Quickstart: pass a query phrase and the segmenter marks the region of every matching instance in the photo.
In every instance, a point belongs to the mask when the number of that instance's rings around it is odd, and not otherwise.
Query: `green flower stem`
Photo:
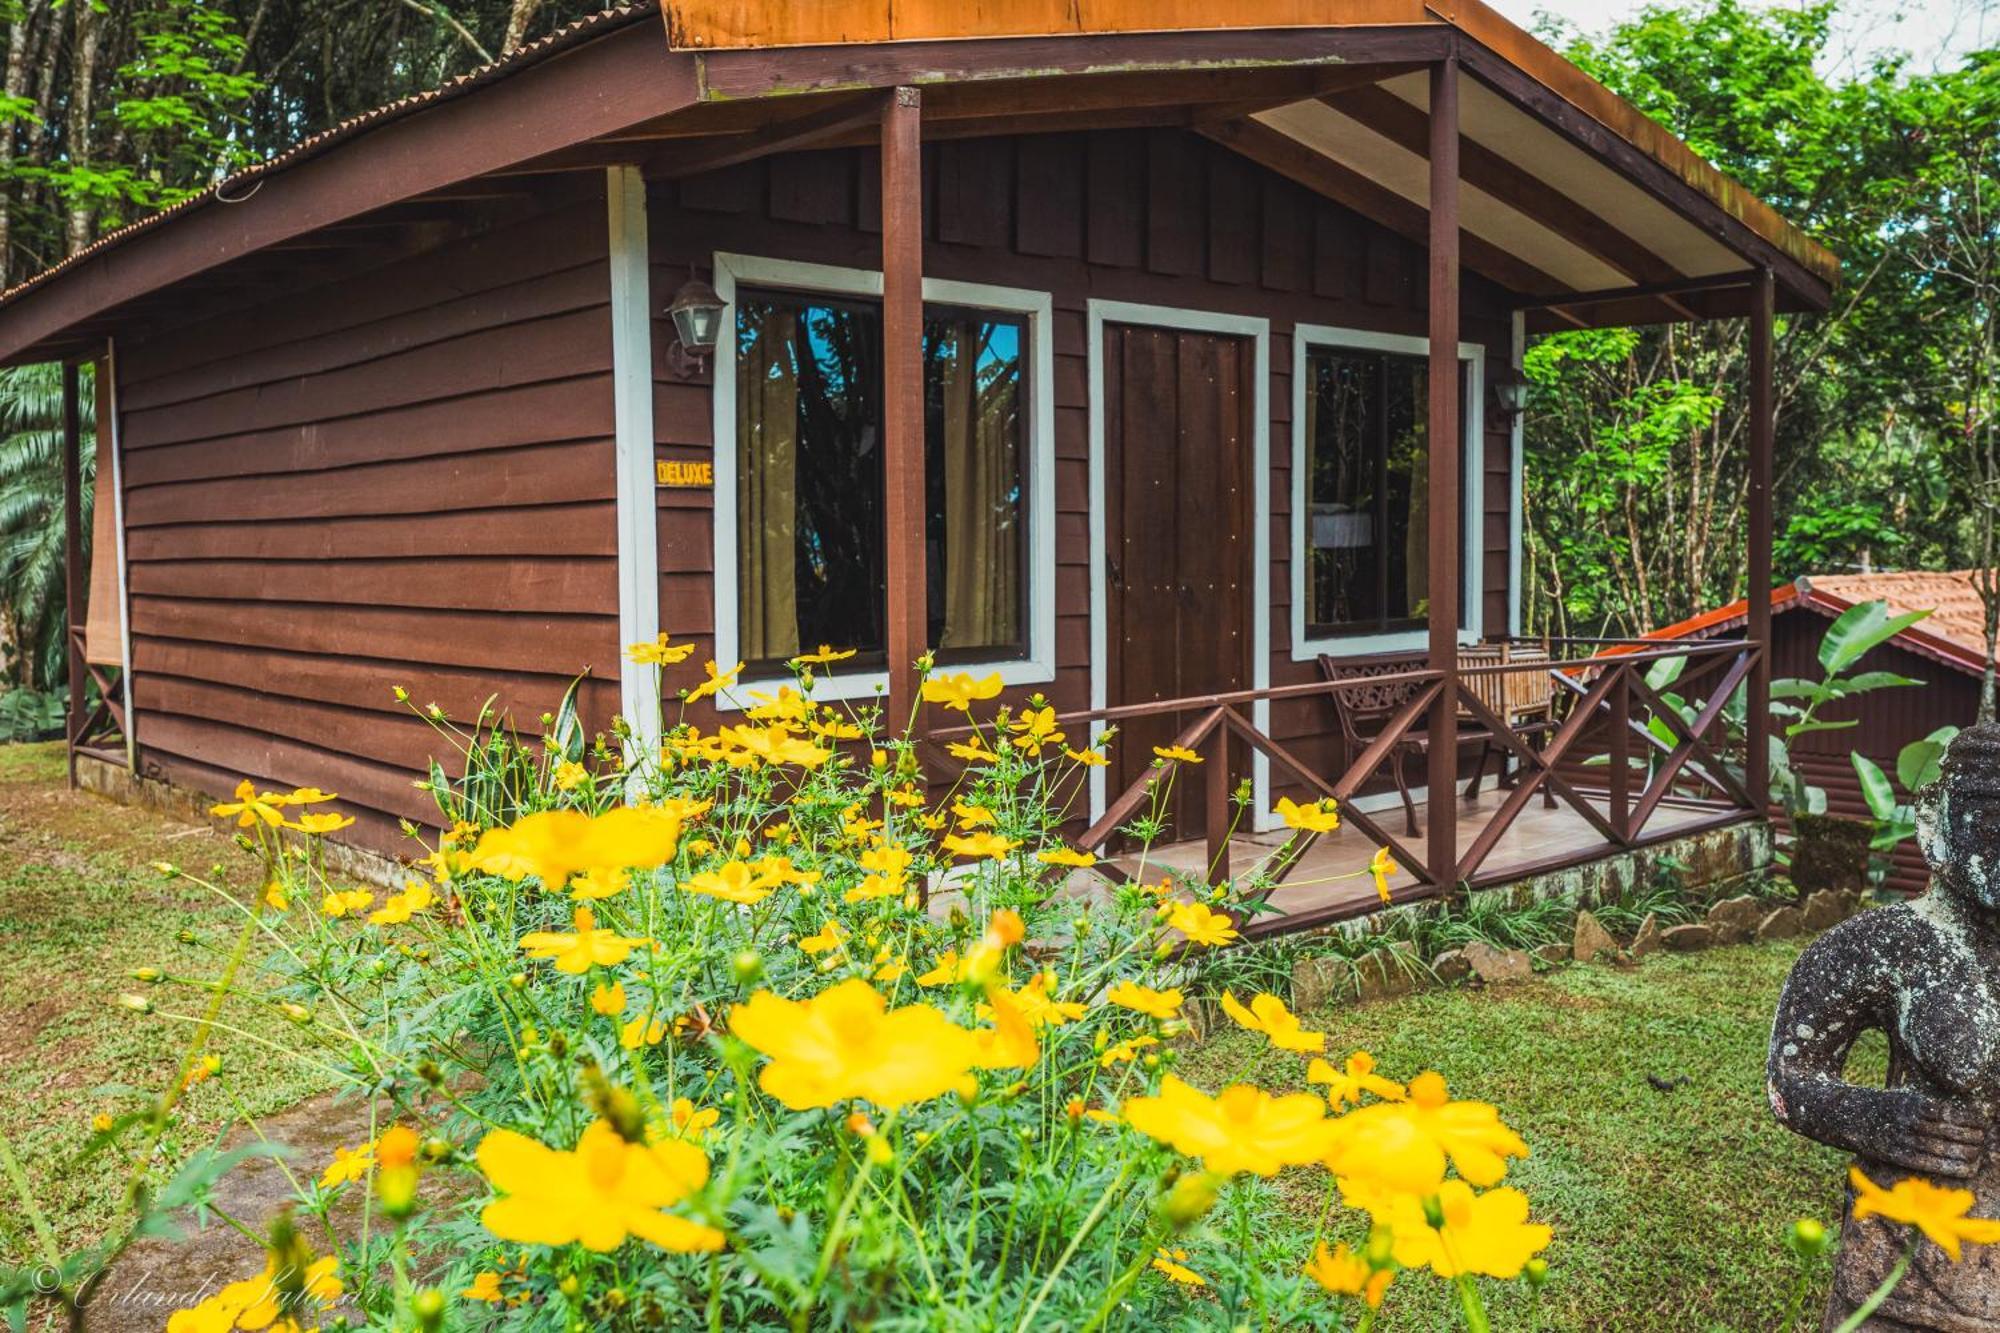
[[[1862,1327],[1900,1283],[1911,1266],[1917,1242],[1914,1231],[1909,1245],[1883,1281],[1836,1329],[1834,1333],[1853,1333]]]
[[[62,1257],[55,1233],[36,1201],[29,1181],[4,1130],[0,1130],[0,1169],[4,1171],[13,1185],[43,1253],[43,1260],[52,1267],[60,1267]]]
[[[1455,1280],[1467,1326],[1471,1333],[1490,1333],[1490,1324],[1475,1284],[1470,1274],[1461,1273]]]
[[[1016,1325],[1016,1333],[1026,1333],[1069,1262],[1125,1185],[1133,1170],[1133,1159],[1128,1158],[1077,1230],[1051,1270],[1035,1297]]]

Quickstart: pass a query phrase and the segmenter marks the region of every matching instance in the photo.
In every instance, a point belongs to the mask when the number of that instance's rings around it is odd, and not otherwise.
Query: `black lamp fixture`
[[[667,308],[676,330],[678,342],[668,355],[677,373],[698,372],[704,367],[705,359],[717,346],[724,303],[712,287],[695,275],[691,266],[688,280],[677,290]]]
[[[1528,404],[1530,385],[1517,368],[1506,367],[1496,371],[1491,384],[1492,397],[1496,409],[1510,424],[1521,416]]]

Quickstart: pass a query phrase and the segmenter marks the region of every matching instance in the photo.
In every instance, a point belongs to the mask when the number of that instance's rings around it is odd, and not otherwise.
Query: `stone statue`
[[[1855,1154],[1856,1165],[1884,1188],[1911,1174],[1972,1190],[1977,1200],[1971,1215],[2000,1218],[2000,1156],[1988,1151],[2000,1098],[2000,782],[2000,724],[1967,728],[1949,744],[1939,779],[1916,796],[1917,840],[1933,874],[1929,890],[1918,898],[1860,913],[1826,932],[1799,957],[1780,998],[1768,1058],[1768,1096],[1777,1119],[1795,1132]],[[1864,1327],[1889,1333],[1905,1329],[2000,1333],[2000,1246],[1969,1245],[1958,1264],[1925,1239],[1904,1279]],[[1875,1217],[1855,1221],[1850,1194],[1824,1327],[1832,1330],[1880,1284],[1908,1245],[1906,1228]],[[1885,1088],[1847,1082],[1843,1065],[1859,1034],[1872,1028],[1886,1033],[1890,1054]]]

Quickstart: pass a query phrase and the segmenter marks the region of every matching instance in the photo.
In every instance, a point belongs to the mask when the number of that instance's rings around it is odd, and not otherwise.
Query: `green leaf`
[[[1644,680],[1649,687],[1657,691],[1674,682],[1683,672],[1687,664],[1687,659],[1683,654],[1661,659],[1652,665],[1645,674]]]
[[[1831,675],[1837,675],[1853,665],[1870,651],[1931,614],[1928,609],[1891,616],[1886,603],[1880,599],[1855,605],[1838,617],[1822,639],[1818,655],[1822,667]]]
[[[1859,719],[1836,720],[1812,719],[1788,725],[1784,730],[1787,737],[1792,738],[1802,734],[1850,729],[1859,725]]]
[[[1887,671],[1870,671],[1843,678],[1833,683],[1833,687],[1840,698],[1881,688],[1904,686],[1919,686],[1925,682]]]
[[[1957,726],[1945,726],[1936,730],[1928,736],[1908,744],[1901,749],[1896,760],[1897,778],[1904,790],[1913,794],[1937,779],[1944,753],[1950,742],[1960,732]]]
[[[1862,795],[1872,815],[1879,821],[1888,821],[1894,814],[1897,804],[1894,788],[1881,768],[1865,755],[1856,752],[1850,756],[1852,765],[1859,779]]]

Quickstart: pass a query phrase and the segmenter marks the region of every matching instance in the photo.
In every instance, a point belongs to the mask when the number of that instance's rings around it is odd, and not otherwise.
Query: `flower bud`
[[[117,999],[117,1003],[134,1012],[141,1014],[151,1013],[153,1008],[152,1002],[143,996],[129,993],[121,993]]]
[[[416,1292],[411,1301],[411,1310],[421,1333],[435,1333],[442,1328],[446,1304],[445,1296],[435,1287],[427,1287]]]
[[[160,981],[163,975],[159,969],[148,965],[133,969],[130,974],[133,978],[140,981],[150,983],[156,983]]]
[[[1817,1220],[1808,1218],[1795,1221],[1790,1227],[1787,1239],[1788,1246],[1802,1259],[1810,1260],[1822,1254],[1828,1248],[1829,1240],[1825,1227]]]
[[[1158,1206],[1162,1216],[1176,1231],[1191,1226],[1212,1208],[1218,1196],[1221,1177],[1209,1172],[1194,1172],[1180,1176],[1166,1193]]]
[[[1546,1260],[1536,1257],[1528,1260],[1523,1269],[1523,1278],[1531,1291],[1538,1291],[1548,1281],[1548,1266]]]
[[[760,979],[764,970],[764,962],[760,954],[754,949],[745,949],[735,954],[732,960],[732,975],[738,986],[749,986]]]

